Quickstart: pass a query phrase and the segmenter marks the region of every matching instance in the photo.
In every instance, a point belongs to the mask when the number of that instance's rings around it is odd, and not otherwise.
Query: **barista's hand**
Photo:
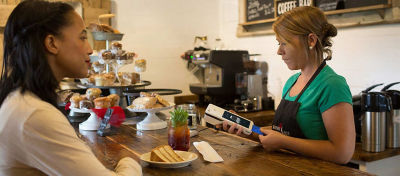
[[[260,128],[261,132],[265,134],[263,137],[263,135],[259,135],[259,139],[264,149],[268,151],[273,151],[278,150],[282,148],[282,142],[286,136],[278,132],[271,129],[264,128]]]

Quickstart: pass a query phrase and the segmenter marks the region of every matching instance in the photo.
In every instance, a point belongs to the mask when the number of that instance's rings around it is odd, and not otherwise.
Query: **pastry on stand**
[[[164,122],[166,121],[160,119],[156,114],[158,112],[165,110],[167,110],[174,107],[175,105],[174,103],[168,102],[163,99],[158,95],[157,94],[149,95],[145,94],[141,94],[143,97],[136,98],[132,103],[131,105],[127,107],[128,110],[132,112],[144,112],[148,113],[144,120],[136,124],[138,130],[153,130],[162,129],[167,127],[167,122]]]

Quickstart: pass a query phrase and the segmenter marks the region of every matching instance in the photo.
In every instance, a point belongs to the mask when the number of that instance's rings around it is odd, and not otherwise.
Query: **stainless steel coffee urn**
[[[362,149],[369,152],[380,152],[385,150],[386,138],[386,119],[387,113],[391,113],[390,102],[390,98],[385,93],[379,92],[368,92],[378,86],[383,84],[378,84],[370,87],[363,91],[361,97],[361,106],[362,110],[361,121],[361,126],[362,130],[361,135]]]
[[[396,82],[386,85],[381,91],[387,95],[391,98],[391,103],[392,109],[391,113],[387,113],[386,116],[386,147],[389,148],[399,148],[400,146],[400,91],[396,90],[387,90],[394,85],[399,84],[400,82]]]

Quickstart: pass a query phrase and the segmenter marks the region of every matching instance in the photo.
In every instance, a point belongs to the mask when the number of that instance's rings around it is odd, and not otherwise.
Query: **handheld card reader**
[[[243,133],[247,135],[250,135],[252,131],[261,135],[265,135],[260,131],[260,129],[258,126],[254,125],[253,121],[249,120],[238,115],[232,113],[224,109],[219,107],[212,104],[209,104],[205,112],[204,120],[209,123],[213,125],[223,124],[221,123],[225,120],[227,120],[229,125],[233,125],[235,123],[243,128]]]
[[[103,137],[109,134],[110,133],[110,129],[106,129],[110,119],[113,112],[113,109],[108,108],[106,111],[106,112],[103,119],[102,120],[97,131],[97,133],[98,135]]]

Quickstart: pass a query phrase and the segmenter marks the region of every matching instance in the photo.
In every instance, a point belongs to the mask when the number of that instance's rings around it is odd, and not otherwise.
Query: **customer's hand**
[[[265,149],[268,151],[273,151],[278,150],[282,148],[282,142],[286,136],[278,132],[271,129],[265,128],[261,128],[260,131],[266,135],[259,135],[259,139],[264,149]]]
[[[243,129],[244,128],[236,124],[230,125],[229,126],[228,121],[224,121],[222,125],[224,131],[227,131],[228,133],[235,134],[242,137],[245,137],[248,136],[242,133]]]
[[[233,125],[229,125],[228,122],[229,121],[223,121],[222,125],[223,130],[229,133],[234,134],[235,134],[242,137],[245,137],[248,136],[242,133],[243,129],[243,128],[235,123]],[[231,110],[228,111],[230,112],[237,115],[237,113],[235,111]],[[218,127],[220,128],[221,126],[217,126],[218,129]]]

